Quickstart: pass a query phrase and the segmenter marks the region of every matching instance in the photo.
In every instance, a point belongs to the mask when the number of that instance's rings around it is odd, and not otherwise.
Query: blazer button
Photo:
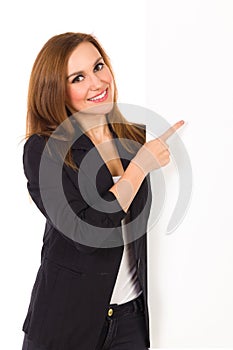
[[[111,307],[108,311],[108,316],[112,316],[113,314],[113,309]]]

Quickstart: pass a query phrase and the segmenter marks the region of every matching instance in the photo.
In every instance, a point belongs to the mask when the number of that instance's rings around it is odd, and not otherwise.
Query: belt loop
[[[142,311],[144,308],[143,298],[142,295],[140,295],[135,302],[137,309],[138,310]]]
[[[144,294],[140,295],[140,305],[142,312],[144,309],[144,299],[143,295]]]
[[[132,312],[137,312],[138,309],[137,300],[133,300],[133,305],[134,311]]]

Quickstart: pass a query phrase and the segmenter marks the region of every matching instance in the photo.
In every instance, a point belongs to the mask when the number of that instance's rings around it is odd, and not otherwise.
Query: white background
[[[174,233],[166,236],[166,228],[178,191],[177,175],[171,162],[165,171],[167,197],[163,214],[158,224],[149,238],[149,297],[151,317],[151,348],[174,347],[233,347],[233,298],[233,249],[231,201],[232,195],[232,177],[233,85],[232,51],[233,35],[233,2],[229,0],[130,0],[110,2],[106,0],[72,1],[20,1],[10,1],[1,6],[1,115],[2,121],[1,150],[2,246],[0,258],[1,276],[1,349],[20,349],[23,337],[21,329],[28,305],[32,286],[40,261],[40,252],[45,221],[28,197],[22,165],[22,140],[25,129],[25,117],[28,80],[33,62],[42,45],[53,35],[68,31],[78,31],[92,33],[100,40],[111,58],[119,91],[119,101],[148,107],[167,119],[170,124],[182,118],[187,122],[180,134],[191,159],[194,178],[192,200],[184,220]]]
[[[170,176],[168,183],[167,205],[157,230],[150,238],[150,290],[152,325],[152,347],[233,347],[233,236],[232,221],[233,169],[232,165],[233,135],[233,1],[180,0],[170,1],[147,1],[147,74],[146,97],[147,105],[168,120],[171,124],[182,118],[188,123],[182,131],[182,139],[189,153],[193,169],[193,194],[188,213],[179,228],[169,236],[164,233],[171,211],[170,201],[174,204],[173,193],[174,176]]]

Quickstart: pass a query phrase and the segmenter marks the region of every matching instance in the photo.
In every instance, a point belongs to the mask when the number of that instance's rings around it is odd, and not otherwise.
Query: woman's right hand
[[[123,210],[127,212],[129,207],[138,191],[146,175],[151,171],[159,168],[166,165],[170,160],[169,155],[170,155],[166,141],[175,131],[181,127],[185,123],[182,121],[178,121],[174,126],[170,128],[164,133],[160,137],[153,140],[145,143],[139,150],[136,155],[131,161],[128,166],[120,180],[109,190],[114,194]]]
[[[184,124],[183,119],[175,124],[159,137],[155,139],[145,143],[139,150],[136,155],[131,161],[141,168],[145,176],[150,172],[164,166],[168,164],[170,160],[170,156],[169,147],[166,143],[167,139],[172,135]]]

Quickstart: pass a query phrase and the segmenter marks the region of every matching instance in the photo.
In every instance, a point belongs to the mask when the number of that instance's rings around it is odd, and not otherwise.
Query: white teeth
[[[88,99],[91,101],[95,101],[101,99],[106,95],[107,91],[105,90],[102,94],[97,96],[93,98]]]

